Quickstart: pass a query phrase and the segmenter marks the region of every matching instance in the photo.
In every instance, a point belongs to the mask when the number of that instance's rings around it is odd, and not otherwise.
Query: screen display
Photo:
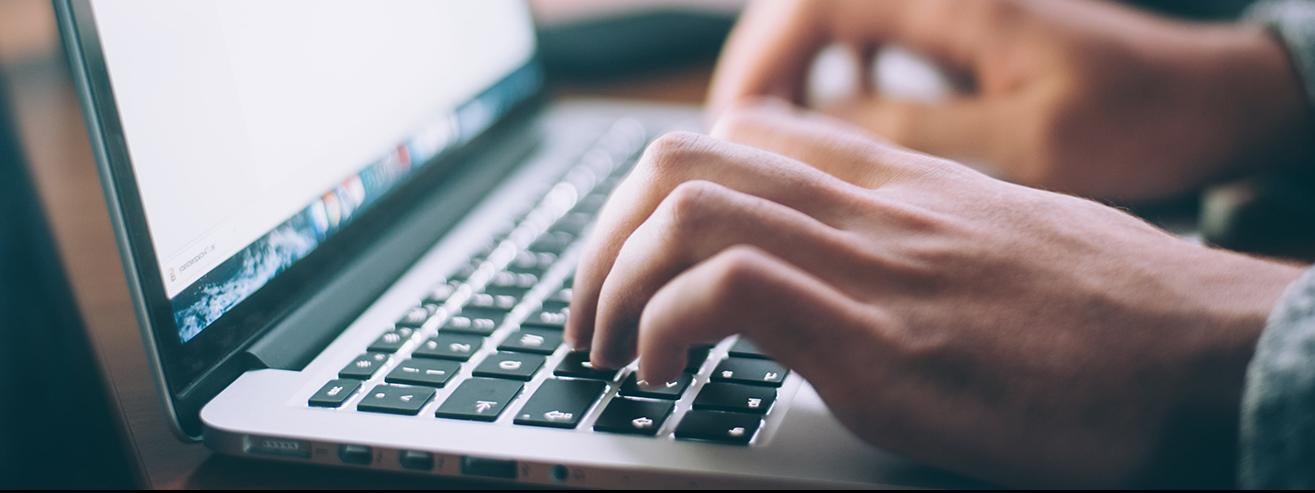
[[[475,2],[396,0],[367,2],[335,0],[97,0],[92,3],[109,78],[162,280],[173,310],[180,341],[187,342],[312,251],[384,195],[402,184],[427,162],[478,134],[510,107],[533,93],[542,81],[533,59],[534,35],[528,7],[520,0],[482,0]]]

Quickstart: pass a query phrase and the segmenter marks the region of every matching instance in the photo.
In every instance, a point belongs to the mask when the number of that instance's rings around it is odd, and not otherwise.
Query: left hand
[[[578,268],[567,336],[577,347],[592,345],[593,362],[601,367],[623,366],[639,354],[641,379],[666,382],[681,372],[688,346],[742,332],[810,382],[841,422],[867,441],[925,463],[1012,485],[1110,485],[1141,481],[1176,464],[1229,472],[1243,377],[1255,341],[1282,289],[1301,273],[1297,268],[1191,244],[1099,203],[998,181],[951,162],[887,145],[843,124],[778,108],[731,113],[709,137],[677,133],[657,139],[606,205]]]
[[[864,127],[907,147],[941,156],[991,164],[1003,177],[1026,185],[1101,199],[1128,202],[1153,201],[1192,191],[1215,180],[1262,171],[1284,160],[1307,156],[1312,125],[1301,84],[1281,43],[1264,29],[1256,25],[1195,23],[1153,15],[1116,2],[1091,0],[832,0],[751,2],[726,44],[712,86],[709,104],[714,111],[746,98],[769,96],[788,97],[801,104],[806,70],[815,53],[829,42],[843,43],[866,55],[884,44],[896,43],[927,56],[969,84],[971,90],[939,102],[923,103],[891,99],[868,89],[850,99],[820,109]]]

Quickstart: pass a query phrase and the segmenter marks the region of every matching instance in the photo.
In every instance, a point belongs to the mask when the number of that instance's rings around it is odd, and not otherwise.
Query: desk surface
[[[0,54],[0,59],[9,61],[4,67],[10,76],[24,143],[63,258],[107,383],[117,398],[124,433],[138,467],[137,475],[143,488],[300,488],[321,489],[399,487],[468,487],[476,485],[312,466],[269,463],[214,455],[200,445],[180,442],[171,432],[151,380],[76,97],[53,42],[53,27],[45,11],[49,3],[26,0],[0,5],[0,34]],[[609,97],[695,103],[702,99],[709,71],[706,65],[667,74],[655,74],[638,81],[621,81],[587,87],[569,86],[556,90],[561,97]]]

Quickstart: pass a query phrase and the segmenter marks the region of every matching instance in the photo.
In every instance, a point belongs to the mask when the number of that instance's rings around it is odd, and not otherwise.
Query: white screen
[[[210,270],[378,158],[434,115],[451,111],[530,59],[535,46],[528,8],[519,0],[438,1],[424,0],[95,0],[93,8],[117,107],[167,293],[171,298]]]

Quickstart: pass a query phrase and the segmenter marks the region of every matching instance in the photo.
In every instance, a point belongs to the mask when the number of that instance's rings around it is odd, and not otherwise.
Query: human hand
[[[881,44],[898,43],[932,58],[969,87],[967,92],[942,103],[892,101],[869,91],[822,110],[861,125],[900,144],[945,157],[987,163],[1007,178],[1024,184],[1098,198],[1134,202],[1164,198],[1193,190],[1213,180],[1278,163],[1307,150],[1311,126],[1301,87],[1282,47],[1259,26],[1194,24],[1155,17],[1112,2],[1009,0],[819,0],[811,1],[761,1],[750,5],[732,34],[719,63],[709,101],[715,112],[748,98],[772,94],[801,104],[810,59],[832,41],[850,46],[865,59]]]
[[[641,379],[666,382],[680,373],[688,347],[741,332],[811,383],[841,422],[869,442],[926,463],[1009,485],[1110,485],[1138,481],[1179,461],[1195,467],[1231,453],[1245,367],[1266,316],[1285,285],[1298,277],[1299,269],[1188,243],[1119,211],[1091,201],[1001,182],[954,163],[878,142],[859,130],[826,118],[764,108],[730,113],[709,137],[676,133],[657,139],[606,205],[585,247],[575,282],[567,338],[575,347],[590,347],[597,367],[621,367],[639,356]]]

